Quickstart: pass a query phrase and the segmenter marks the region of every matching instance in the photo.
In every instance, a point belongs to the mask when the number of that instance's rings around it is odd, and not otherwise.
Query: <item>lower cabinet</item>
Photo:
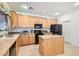
[[[34,33],[32,34],[30,34],[29,37],[29,44],[31,44],[35,43],[35,37]]]
[[[23,33],[25,34],[20,34],[22,35],[18,38],[17,42],[18,40],[18,45],[21,46],[22,45],[26,45],[35,43],[35,35],[33,34],[29,34]]]

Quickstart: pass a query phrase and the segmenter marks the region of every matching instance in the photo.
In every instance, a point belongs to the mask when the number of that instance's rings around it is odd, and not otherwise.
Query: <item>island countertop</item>
[[[20,35],[21,34],[15,34],[14,36],[10,37],[4,37],[0,38],[0,56],[4,56],[5,54],[13,44],[17,39]]]
[[[44,39],[42,40],[49,39],[55,38],[64,37],[61,35],[40,35],[39,38]]]

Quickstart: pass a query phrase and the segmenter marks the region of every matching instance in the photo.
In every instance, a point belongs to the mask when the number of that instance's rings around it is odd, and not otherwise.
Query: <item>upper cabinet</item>
[[[18,15],[18,27],[30,27],[29,18],[29,16],[22,15]]]
[[[28,28],[34,28],[34,24],[42,24],[43,26],[43,28],[50,28],[51,24],[57,24],[57,19],[53,19],[40,17],[31,16],[23,15],[15,14],[17,13],[13,12],[11,13],[12,17],[11,15],[12,19],[12,27],[14,28],[15,27]]]
[[[51,22],[51,20],[50,19],[46,19],[46,28],[50,28]]]
[[[18,27],[17,26],[18,22],[17,24],[18,20],[17,22],[17,16],[16,12],[11,12],[11,16],[12,22],[12,28]]]
[[[39,24],[43,24],[43,18],[42,17],[38,17],[38,22]]]
[[[33,16],[29,16],[29,23],[31,28],[34,28],[34,22],[35,24],[34,17]]]
[[[34,24],[38,24],[39,22],[39,21],[38,17],[34,17]]]
[[[44,18],[42,18],[43,24],[43,28],[47,28],[47,20]]]
[[[57,19],[51,19],[51,24],[57,24]]]
[[[29,18],[30,20],[29,16],[25,16],[25,27],[30,27],[30,23]]]
[[[25,27],[25,19],[24,21],[25,17],[26,16],[21,15],[18,15],[18,27]]]

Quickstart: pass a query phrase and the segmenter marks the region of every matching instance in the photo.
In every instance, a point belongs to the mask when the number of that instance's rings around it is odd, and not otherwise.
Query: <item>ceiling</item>
[[[74,7],[73,4],[76,2],[7,2],[8,6],[12,9],[18,12],[21,12],[26,13],[39,15],[44,16],[53,17],[57,17],[57,15],[55,15],[53,14],[57,12],[61,14],[59,15],[58,16],[65,14],[66,13],[68,13],[79,9],[79,6]],[[22,5],[27,5],[32,7],[34,9],[30,10],[27,10],[22,8]]]

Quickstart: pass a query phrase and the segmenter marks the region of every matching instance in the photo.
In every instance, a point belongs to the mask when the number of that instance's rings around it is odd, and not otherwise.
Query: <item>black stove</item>
[[[42,24],[35,24],[34,27],[35,31],[34,29],[35,37],[35,44],[38,44],[39,42],[39,37],[37,36],[42,35],[44,35],[40,29],[42,29]],[[36,29],[37,29],[37,30],[36,31]],[[39,29],[39,30],[38,31],[38,29]]]

